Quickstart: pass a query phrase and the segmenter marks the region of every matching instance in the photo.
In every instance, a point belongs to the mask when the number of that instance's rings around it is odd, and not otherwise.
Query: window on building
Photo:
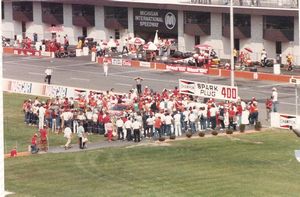
[[[264,29],[277,29],[286,30],[290,30],[294,29],[294,17],[290,16],[264,16],[263,19]]]
[[[234,26],[251,26],[251,17],[250,15],[242,14],[234,14]],[[230,14],[226,13],[224,13],[223,12],[222,17],[223,26],[226,25],[230,25]]]
[[[115,39],[120,39],[120,34],[119,30],[115,30]]]
[[[282,52],[282,42],[277,41],[276,44],[276,54],[281,54]]]
[[[234,39],[234,48],[239,51],[240,49],[240,39]]]
[[[199,35],[195,35],[195,45],[201,44],[200,43],[200,36]]]
[[[104,9],[105,19],[116,19],[117,22],[121,24],[124,28],[128,28],[128,8],[122,7],[109,7],[105,6]]]
[[[82,27],[82,33],[83,37],[85,37],[86,39],[87,35],[87,27]]]
[[[94,16],[95,14],[95,10],[93,5],[83,5],[73,4],[72,7],[72,11],[74,16]]]
[[[211,18],[210,13],[206,12],[185,12],[184,15],[185,24],[210,24]]]

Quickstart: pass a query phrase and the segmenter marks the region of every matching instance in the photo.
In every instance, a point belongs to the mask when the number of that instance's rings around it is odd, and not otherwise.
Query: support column
[[[128,32],[127,30],[128,37],[132,37],[133,39],[134,35],[134,26],[133,22],[134,23],[133,8],[128,8]]]
[[[181,51],[186,51],[185,41],[184,34],[184,15],[183,11],[178,11],[178,20],[177,18],[178,22],[178,50]]]

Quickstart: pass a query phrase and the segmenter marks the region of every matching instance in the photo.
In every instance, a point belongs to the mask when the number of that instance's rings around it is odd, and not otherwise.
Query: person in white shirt
[[[277,112],[278,110],[278,93],[276,88],[274,86],[272,89],[272,112]]]
[[[182,135],[181,122],[181,115],[177,110],[174,115],[174,126],[175,134],[176,136],[180,136]]]
[[[189,117],[189,121],[190,127],[192,131],[192,133],[196,133],[196,124],[197,116],[192,110],[191,113],[190,112],[188,119]]]
[[[171,131],[171,126],[173,121],[173,117],[168,113],[167,112],[164,119],[165,125],[165,133],[166,135],[170,135],[174,132]]]
[[[126,130],[126,139],[129,141],[133,140],[132,139],[132,122],[130,117],[129,116],[127,120],[124,124],[124,126]]]
[[[140,135],[141,123],[137,120],[135,120],[132,125],[134,134],[134,142],[140,142]]]
[[[108,64],[107,55],[106,58],[103,59],[103,66],[104,76],[108,76]]]
[[[153,137],[153,132],[154,118],[151,114],[146,120],[147,127],[147,131],[146,135],[149,136]]]
[[[210,114],[210,118],[211,128],[214,130],[216,127],[216,115],[218,110],[215,106],[215,104],[212,104],[210,110],[209,108]]]
[[[44,123],[45,119],[44,121],[46,109],[44,107],[42,103],[38,109],[39,124],[39,129],[43,129],[44,125],[45,121]]]
[[[118,140],[124,140],[124,135],[123,131],[124,123],[123,121],[119,116],[116,122],[117,132],[118,136]]]
[[[84,141],[83,143],[83,139],[85,132],[83,125],[83,122],[80,122],[79,124],[80,126],[78,127],[78,131],[77,135],[79,139],[79,147],[80,149],[84,149],[85,143]]]
[[[67,126],[64,130],[64,137],[67,138],[67,141],[64,147],[65,149],[66,150],[72,147],[70,145],[71,143],[72,136],[72,132],[70,128],[70,127]]]
[[[52,69],[51,68],[47,68],[45,71],[46,76],[45,77],[44,82],[47,82],[49,85],[51,83]]]

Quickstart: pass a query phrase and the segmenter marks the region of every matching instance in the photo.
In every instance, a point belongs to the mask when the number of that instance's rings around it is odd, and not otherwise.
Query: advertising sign
[[[10,91],[17,93],[30,94],[32,90],[32,84],[31,82],[19,81],[11,81]]]
[[[180,93],[184,94],[188,94],[201,97],[218,99],[227,100],[237,100],[238,96],[238,88],[233,86],[227,86],[223,85],[211,84],[203,82],[198,82],[180,79],[179,82],[179,87]]]
[[[122,66],[122,59],[119,59],[113,58],[111,59],[112,65],[115,65]]]
[[[177,11],[171,10],[146,9],[134,9],[134,29],[136,30],[140,30],[150,32],[154,32],[157,30],[162,33],[170,33],[177,34],[178,30],[177,25],[178,21],[177,20]]]
[[[294,127],[296,124],[296,116],[292,115],[280,114],[279,117],[279,127],[285,129],[289,129],[290,127]]]
[[[166,70],[174,71],[179,72],[186,72],[193,73],[206,74],[208,73],[208,69],[204,68],[193,67],[189,66],[175,65],[166,65]]]
[[[45,96],[52,97],[52,98],[57,96],[63,98],[67,96],[67,88],[63,86],[57,86],[49,85],[51,86],[46,86]]]

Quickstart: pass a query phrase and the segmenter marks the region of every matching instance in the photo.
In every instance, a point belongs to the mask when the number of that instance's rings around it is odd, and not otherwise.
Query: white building
[[[3,36],[14,39],[15,35],[21,35],[33,38],[35,32],[38,40],[49,39],[53,36],[61,36],[68,35],[71,44],[76,44],[79,36],[93,37],[96,41],[107,40],[111,37],[124,41],[127,37],[139,36],[148,41],[153,40],[156,28],[160,38],[172,38],[177,40],[179,51],[193,51],[195,44],[208,44],[214,47],[221,58],[229,58],[230,54],[229,25],[229,0],[166,0],[162,1],[156,0],[147,1],[137,0],[84,0],[80,2],[76,0],[55,0],[43,1],[33,0],[29,1],[11,0],[3,0],[2,5],[2,28]],[[289,53],[293,54],[297,64],[300,64],[299,45],[298,10],[296,0],[234,0],[234,20],[235,48],[241,50],[248,47],[254,51],[251,55],[253,59],[259,59],[261,50],[265,48],[269,57],[275,58],[277,54],[282,54],[283,57]]]

